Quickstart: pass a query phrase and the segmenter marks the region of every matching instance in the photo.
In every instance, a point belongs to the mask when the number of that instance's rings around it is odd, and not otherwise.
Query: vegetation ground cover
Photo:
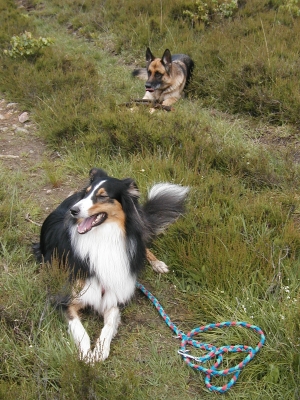
[[[1,204],[0,355],[0,397],[22,399],[42,398],[56,399],[127,399],[213,398],[217,396],[205,390],[202,375],[188,369],[176,353],[179,344],[148,302],[139,293],[123,312],[123,322],[107,362],[89,366],[77,360],[74,345],[70,343],[63,318],[51,308],[49,297],[59,282],[60,271],[35,264],[30,251],[31,242],[38,240],[39,227],[24,221],[26,212],[38,223],[72,190],[81,187],[90,167],[100,166],[116,177],[134,176],[143,194],[153,182],[172,181],[191,186],[187,215],[155,242],[153,251],[171,267],[169,275],[157,276],[148,268],[141,277],[142,282],[157,296],[181,330],[188,330],[205,323],[237,319],[260,325],[266,332],[268,342],[259,355],[243,372],[237,384],[226,396],[233,399],[299,399],[300,374],[299,213],[299,53],[297,42],[300,20],[286,8],[290,1],[241,1],[231,18],[209,15],[209,23],[198,20],[192,22],[184,11],[196,12],[195,3],[178,0],[166,3],[159,1],[146,4],[140,0],[100,2],[72,0],[63,2],[30,0],[21,2],[0,0],[0,44],[2,50],[12,50],[11,39],[30,31],[33,39],[50,38],[51,44],[37,49],[29,42],[30,54],[14,57],[0,52],[0,90],[9,101],[19,102],[20,111],[28,110],[37,127],[32,135],[48,145],[34,163],[1,161]],[[189,53],[196,61],[196,69],[187,97],[176,104],[174,112],[167,113],[160,111],[151,114],[144,107],[131,112],[120,104],[143,95],[143,85],[129,76],[135,65],[143,65],[145,48],[148,44],[157,56],[168,47],[173,51]],[[204,335],[204,339],[219,344],[256,343],[256,336],[238,329]],[[101,322],[87,312],[83,321],[96,338]],[[18,147],[25,143],[20,132],[14,142]],[[50,203],[44,189],[53,190]],[[4,130],[0,139],[8,140]]]

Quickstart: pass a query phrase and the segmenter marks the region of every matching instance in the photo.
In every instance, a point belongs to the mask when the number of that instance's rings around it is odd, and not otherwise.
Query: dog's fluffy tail
[[[145,68],[137,68],[139,69],[134,69],[132,72],[132,76],[135,77],[136,77],[144,81],[147,81],[148,77],[147,73],[147,69]]]
[[[152,233],[152,238],[161,233],[172,223],[176,221],[185,211],[185,201],[190,188],[182,186],[168,183],[161,183],[153,186],[150,190],[148,195],[148,199],[143,208],[146,218],[149,224],[149,227]]]

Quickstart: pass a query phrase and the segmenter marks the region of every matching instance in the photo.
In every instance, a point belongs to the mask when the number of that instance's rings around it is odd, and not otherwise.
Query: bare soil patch
[[[23,168],[29,169],[40,162],[46,150],[45,145],[36,135],[36,126],[30,121],[30,117],[28,114],[28,121],[20,122],[19,118],[23,113],[18,108],[18,103],[8,103],[0,96],[0,147],[0,159],[5,160],[5,166],[10,169]]]
[[[43,217],[47,215],[48,213],[74,190],[70,181],[62,183],[58,187],[54,187],[46,176],[46,172],[42,165],[45,160],[52,162],[54,169],[59,157],[59,153],[49,151],[45,142],[38,136],[38,128],[32,119],[31,113],[24,114],[27,110],[21,110],[17,103],[7,102],[0,93],[0,166],[2,163],[2,168],[9,173],[16,173],[20,172],[25,173],[26,177],[38,185],[38,191],[33,188],[31,195],[36,199],[42,210]],[[27,120],[22,122],[22,117]]]

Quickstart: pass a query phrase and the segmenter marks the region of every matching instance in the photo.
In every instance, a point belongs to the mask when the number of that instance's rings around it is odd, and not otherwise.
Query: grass
[[[10,37],[28,30],[36,37],[53,37],[54,43],[35,57],[14,59],[0,55],[0,89],[8,100],[17,101],[24,110],[29,110],[38,126],[37,135],[49,145],[43,160],[30,167],[11,166],[1,159],[0,317],[0,398],[40,399],[171,399],[213,399],[218,397],[205,388],[203,375],[189,369],[177,354],[179,344],[147,299],[138,293],[122,313],[122,324],[107,362],[90,366],[78,361],[74,345],[70,341],[63,318],[51,306],[49,300],[61,272],[35,264],[30,249],[31,243],[38,239],[39,227],[24,221],[24,214],[29,213],[34,220],[41,222],[52,209],[71,191],[82,186],[91,166],[100,166],[116,177],[134,177],[144,197],[148,187],[159,180],[180,183],[191,187],[187,214],[153,244],[154,253],[170,266],[170,274],[158,276],[147,268],[140,279],[160,301],[180,330],[187,331],[204,324],[229,320],[244,320],[259,326],[266,332],[267,342],[257,357],[243,371],[237,383],[225,396],[231,399],[298,399],[300,382],[300,316],[299,267],[300,245],[299,221],[298,106],[299,73],[297,69],[299,20],[280,9],[281,1],[241,2],[241,6],[233,19],[216,21],[204,29],[196,24],[192,29],[181,13],[189,4],[182,0],[146,4],[138,0],[121,2],[64,1],[23,1],[25,9],[16,8],[13,2],[0,1],[0,42],[3,49],[8,48]],[[148,45],[159,55],[167,47],[177,52],[187,52],[196,60],[196,68],[188,96],[176,104],[172,114],[159,111],[152,114],[142,107],[132,112],[119,105],[143,94],[142,84],[129,76],[134,64],[144,65],[144,49]],[[257,337],[247,331],[229,329],[203,335],[202,339],[222,345],[242,343],[256,345]],[[84,323],[95,339],[103,322],[92,314],[84,313]],[[43,188],[51,188],[54,197],[50,199]],[[53,159],[51,152],[60,154]]]

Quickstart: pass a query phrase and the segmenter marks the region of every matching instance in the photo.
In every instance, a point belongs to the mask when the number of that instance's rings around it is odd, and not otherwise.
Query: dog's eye
[[[105,203],[110,202],[110,200],[109,196],[102,195],[98,195],[97,197],[96,195],[96,202],[102,204],[100,203]]]
[[[105,191],[102,187],[96,194],[96,198],[98,202],[103,202],[108,200],[109,198],[108,193],[107,195],[106,189]]]
[[[162,75],[161,73],[157,72],[155,74],[155,78],[160,79],[161,79]]]

